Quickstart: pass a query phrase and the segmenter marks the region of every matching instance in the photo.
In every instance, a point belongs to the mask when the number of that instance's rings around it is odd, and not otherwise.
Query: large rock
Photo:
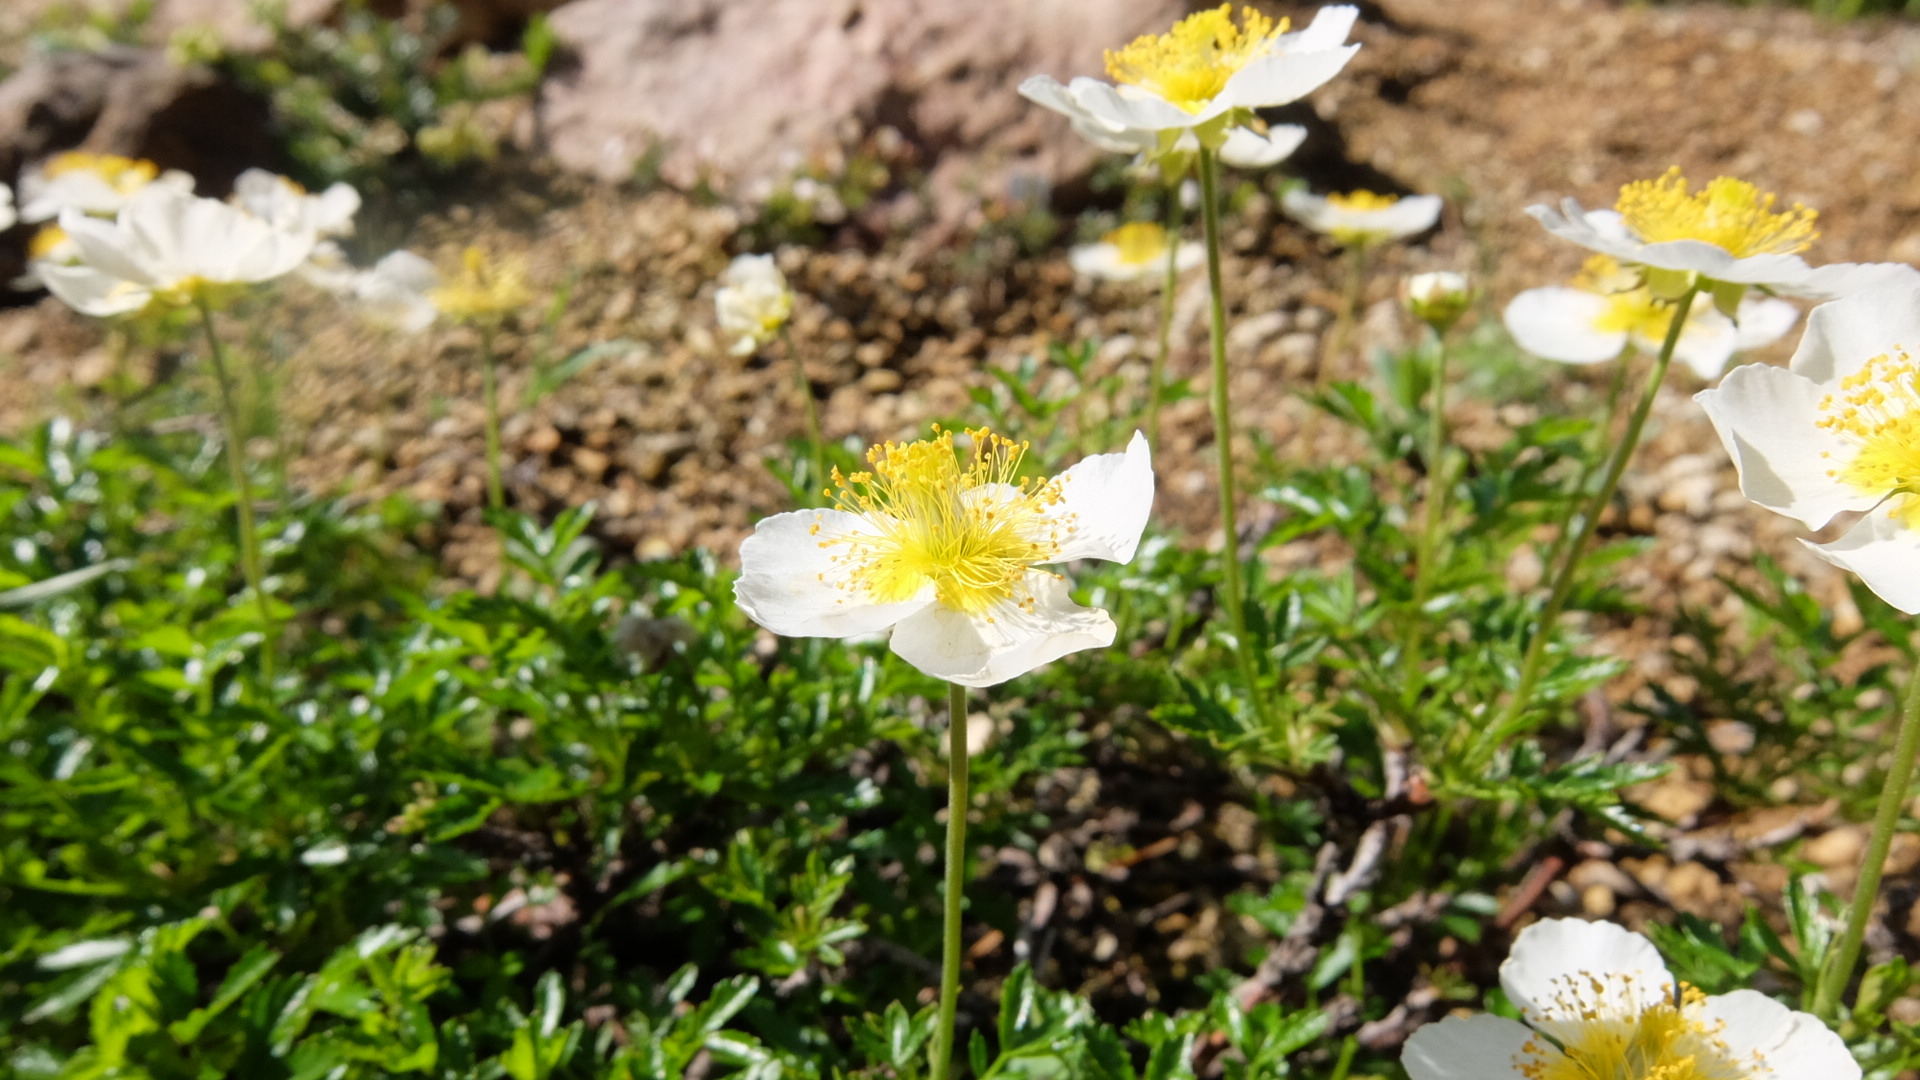
[[[1103,50],[1164,29],[1188,9],[1180,0],[792,0],[575,0],[553,12],[553,25],[572,60],[548,78],[538,107],[545,147],[565,166],[617,181],[626,179],[657,144],[664,177],[675,184],[778,182],[807,156],[833,151],[857,130],[884,124],[897,129],[915,143],[945,217],[970,194],[996,195],[1016,186],[1082,174],[1096,155],[1062,120],[1018,96],[1017,84],[1036,72],[1066,77],[1103,71]]]

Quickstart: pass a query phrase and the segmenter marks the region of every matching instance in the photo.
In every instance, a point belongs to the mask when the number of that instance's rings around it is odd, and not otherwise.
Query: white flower
[[[1720,176],[1690,195],[1685,178],[1676,167],[1657,179],[1624,185],[1615,210],[1584,211],[1575,200],[1566,199],[1559,210],[1542,204],[1527,211],[1556,236],[1641,269],[1655,296],[1670,300],[1696,284],[1711,290],[1722,313],[1732,314],[1746,287],[1813,299],[1834,299],[1896,280],[1920,281],[1913,269],[1895,264],[1838,264],[1813,268],[1798,256],[1817,238],[1816,213],[1797,203],[1785,211],[1775,212],[1775,197],[1744,181]]]
[[[1920,312],[1920,286],[1898,285],[1862,293],[1814,308],[1801,343],[1787,369],[1756,365],[1738,367],[1716,388],[1697,395],[1737,467],[1742,494],[1755,502],[1819,530],[1840,513],[1856,512],[1862,515],[1838,540],[1808,546],[1822,558],[1858,575],[1879,597],[1908,614],[1920,614],[1920,424]]]
[[[1521,932],[1499,973],[1502,987],[1525,1021],[1489,1015],[1448,1018],[1415,1031],[1403,1050],[1402,1062],[1412,1080],[1645,1080],[1665,1078],[1700,1080],[1858,1080],[1862,1073],[1840,1038],[1810,1014],[1795,1011],[1752,989],[1712,997],[1673,979],[1649,940],[1612,924],[1565,919],[1538,922]]]
[[[108,216],[117,213],[131,196],[153,185],[189,194],[195,185],[192,176],[174,169],[162,173],[152,161],[69,150],[27,169],[20,178],[20,219],[29,223],[50,221],[69,208],[90,214]]]
[[[307,259],[316,239],[310,234],[284,232],[225,202],[192,196],[169,187],[151,186],[132,196],[113,221],[100,220],[72,207],[62,212],[58,224],[77,248],[79,261],[72,265],[37,264],[41,276],[53,294],[84,314],[103,316],[139,311],[151,302],[180,305],[208,298],[222,287],[266,281],[288,273]]]
[[[1191,131],[1182,131],[1168,146],[1158,133],[1134,130],[1113,131],[1089,119],[1073,121],[1074,130],[1099,147],[1112,152],[1138,155],[1136,164],[1158,163],[1165,174],[1174,177],[1185,176],[1192,158],[1200,148],[1200,142]],[[1251,169],[1268,167],[1290,156],[1307,138],[1307,129],[1297,125],[1272,125],[1264,135],[1246,127],[1233,127],[1218,150],[1222,162],[1233,167]]]
[[[335,183],[319,194],[309,194],[304,187],[286,177],[256,168],[249,168],[234,180],[233,201],[247,211],[277,227],[292,232],[307,232],[323,237],[351,236],[354,228],[353,218],[361,207],[361,197],[353,187],[344,183]]]
[[[1510,302],[1503,316],[1509,332],[1523,350],[1546,359],[1573,364],[1593,364],[1619,357],[1629,346],[1657,353],[1671,324],[1672,303],[1655,298],[1637,277],[1608,256],[1595,255],[1570,286],[1525,290]],[[1675,346],[1674,356],[1705,380],[1718,378],[1736,353],[1768,345],[1783,336],[1799,318],[1798,309],[1779,299],[1748,297],[1740,300],[1737,323],[1704,301],[1693,304]]]
[[[11,229],[17,220],[12,189],[4,183],[0,183],[0,230]]]
[[[1278,24],[1250,9],[1243,9],[1240,24],[1234,23],[1229,3],[1217,9],[1190,14],[1165,34],[1142,36],[1127,47],[1106,53],[1106,69],[1119,85],[1083,76],[1064,86],[1048,75],[1030,77],[1019,88],[1021,95],[1067,116],[1079,131],[1100,143],[1097,133],[1134,143],[1141,135],[1166,139],[1159,149],[1166,150],[1181,132],[1194,131],[1205,144],[1218,149],[1228,129],[1245,125],[1253,110],[1297,101],[1339,73],[1359,47],[1344,44],[1358,13],[1352,6],[1322,8],[1306,30],[1288,34],[1285,19]]]
[[[378,261],[373,268],[353,274],[347,291],[364,318],[374,325],[407,333],[419,332],[430,326],[439,313],[431,296],[441,283],[436,269],[430,261],[411,252],[402,250],[390,253]]]
[[[1168,238],[1164,228],[1152,222],[1135,222],[1108,232],[1098,243],[1076,246],[1069,251],[1069,261],[1076,272],[1092,277],[1119,282],[1158,280],[1164,275],[1168,252]],[[1199,243],[1189,241],[1179,243],[1174,252],[1175,270],[1182,271],[1198,266],[1204,259],[1204,249]]]
[[[718,323],[723,334],[734,339],[729,351],[736,355],[747,355],[774,338],[791,316],[793,297],[786,279],[769,255],[742,255],[735,258],[722,275],[715,299]]]
[[[9,284],[18,291],[30,291],[45,287],[41,269],[43,264],[56,265],[71,265],[79,260],[79,248],[57,224],[46,224],[37,229],[29,241],[27,251],[27,269]]]
[[[1329,236],[1345,246],[1367,246],[1413,235],[1434,227],[1442,208],[1442,200],[1436,195],[1417,195],[1403,198],[1363,191],[1319,197],[1298,187],[1284,193],[1282,204],[1285,211],[1310,229]]]
[[[1472,304],[1475,292],[1468,274],[1450,271],[1431,271],[1410,276],[1406,282],[1406,296],[1409,309],[1416,317],[1432,326],[1437,332],[1444,333],[1454,325]]]
[[[1124,453],[1093,455],[1049,481],[1020,480],[1016,474],[1025,447],[983,429],[971,430],[972,459],[964,465],[957,456],[951,432],[937,430],[932,439],[873,447],[866,456],[871,470],[844,477],[836,471],[837,508],[791,512],[764,519],[741,547],[742,571],[734,590],[739,606],[762,627],[787,636],[855,637],[892,628],[892,651],[928,675],[973,688],[998,684],[1069,653],[1112,644],[1116,630],[1107,612],[1074,604],[1063,577],[1036,567],[1085,558],[1130,562],[1150,512],[1154,483],[1147,440],[1137,432]]]

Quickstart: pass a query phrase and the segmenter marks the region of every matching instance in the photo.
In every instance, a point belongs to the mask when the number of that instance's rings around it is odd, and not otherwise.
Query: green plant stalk
[[[1616,359],[1614,373],[1602,422],[1585,452],[1586,457],[1573,488],[1576,497],[1569,500],[1567,509],[1558,522],[1556,535],[1542,565],[1556,565],[1560,555],[1571,536],[1573,521],[1580,505],[1578,495],[1586,490],[1596,469],[1596,458],[1608,442],[1619,414],[1619,406],[1624,390],[1631,359],[1632,346],[1628,345]]]
[[[966,689],[958,683],[950,683],[948,697],[949,729],[949,797],[945,873],[944,921],[939,1012],[935,1030],[931,1080],[948,1080],[953,1060],[962,937],[962,922],[966,861],[965,837],[967,820],[969,771],[966,706]]]
[[[1229,379],[1226,356],[1226,321],[1223,294],[1216,152],[1203,147],[1198,156],[1210,299],[1211,407],[1216,448],[1223,538],[1222,567],[1223,602],[1233,640],[1233,650],[1255,717],[1265,731],[1273,729],[1247,637],[1244,615],[1244,593],[1239,556]]]
[[[501,439],[493,330],[489,325],[480,328],[482,347],[483,391],[486,416],[485,421],[485,433],[488,499],[490,508],[496,511],[503,510],[505,505],[503,484]]]
[[[1434,329],[1435,353],[1432,374],[1432,397],[1427,454],[1427,494],[1423,526],[1417,549],[1414,588],[1414,611],[1418,617],[1430,597],[1433,584],[1433,564],[1437,557],[1439,529],[1444,518],[1449,485],[1444,457],[1447,445],[1444,411],[1447,350],[1446,333]],[[1423,646],[1425,639],[1417,628],[1408,645],[1402,700],[1403,708],[1410,712],[1426,680],[1423,664]]]
[[[262,678],[269,684],[273,681],[278,643],[278,630],[264,586],[257,526],[254,510],[255,497],[245,464],[245,447],[232,379],[214,323],[212,308],[203,296],[196,301],[220,395],[222,422],[227,443],[226,452],[236,496],[242,569],[256,602],[264,636],[261,653]]]
[[[824,491],[829,481],[824,453],[825,441],[811,383],[801,358],[794,345],[789,326],[782,324],[781,336],[789,359],[794,369],[796,389],[801,400],[807,425],[812,470],[811,485]]]
[[[1525,653],[1516,688],[1498,723],[1486,728],[1482,743],[1504,737],[1525,711],[1542,669],[1548,640],[1570,594],[1576,572],[1597,531],[1599,519],[1609,503],[1636,448],[1700,286],[1697,282],[1676,301],[1670,326],[1622,438],[1614,451],[1601,485],[1588,502],[1577,532],[1563,551],[1547,601]]]
[[[1159,420],[1165,381],[1165,372],[1170,354],[1172,324],[1174,319],[1178,273],[1177,259],[1180,234],[1184,224],[1184,207],[1179,194],[1179,185],[1177,181],[1168,187],[1167,252],[1162,290],[1157,352],[1150,370],[1147,413],[1145,426],[1149,446],[1158,445]]]
[[[1849,983],[1877,897],[1885,865],[1914,774],[1916,758],[1920,753],[1920,665],[1909,678],[1890,769],[1880,795],[1873,826],[1843,933],[1820,974],[1812,1011],[1816,1016],[1829,1021],[1835,1017],[1840,995]]]
[[[1346,351],[1358,313],[1365,281],[1366,271],[1370,249],[1366,243],[1356,243],[1348,249],[1346,278],[1343,288],[1341,308],[1336,317],[1336,322],[1327,339],[1327,345],[1316,373],[1316,389],[1324,389],[1333,381],[1335,365]]]

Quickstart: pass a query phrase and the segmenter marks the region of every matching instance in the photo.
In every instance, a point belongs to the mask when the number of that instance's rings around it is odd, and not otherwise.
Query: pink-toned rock
[[[1081,173],[1098,155],[1060,118],[1020,97],[1015,88],[1029,75],[1045,73],[1060,79],[1103,73],[1103,49],[1123,45],[1141,33],[1162,31],[1187,10],[1180,0],[754,0],[575,0],[552,13],[553,27],[575,60],[552,74],[543,87],[539,112],[546,148],[565,166],[617,181],[632,177],[636,163],[658,144],[664,179],[685,186],[704,178],[741,185],[783,181],[810,155],[831,153],[863,129],[886,124],[909,136],[929,170],[938,208],[948,220],[973,197],[1010,195],[1009,187],[1049,183]]]

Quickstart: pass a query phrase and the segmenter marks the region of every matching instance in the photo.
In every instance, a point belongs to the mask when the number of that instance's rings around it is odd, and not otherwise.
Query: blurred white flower
[[[722,333],[733,340],[729,352],[739,356],[748,355],[777,336],[791,315],[794,298],[785,277],[775,264],[772,255],[742,255],[735,258],[721,276],[715,298],[717,318]]]
[[[79,151],[66,151],[28,168],[20,177],[20,219],[31,224],[52,220],[69,208],[89,214],[107,216],[117,213],[131,196],[153,185],[188,194],[194,189],[193,177],[178,170],[160,171],[152,161]]]
[[[1152,222],[1135,222],[1120,227],[1108,233],[1097,243],[1076,246],[1069,252],[1069,262],[1077,273],[1105,280],[1124,282],[1161,279],[1164,275],[1169,239],[1164,227]],[[1183,271],[1195,267],[1204,260],[1204,248],[1198,242],[1180,242],[1174,253],[1176,270]]]
[[[1368,246],[1413,235],[1431,228],[1438,221],[1443,201],[1436,195],[1417,195],[1404,198],[1365,191],[1318,196],[1297,187],[1286,192],[1282,201],[1283,209],[1302,224],[1348,247]]]
[[[233,201],[249,212],[275,226],[293,232],[309,232],[321,237],[344,237],[354,233],[354,216],[361,207],[361,197],[353,187],[344,183],[335,183],[319,194],[311,194],[302,186],[289,178],[257,168],[249,168],[236,178],[233,188]]]
[[[1470,278],[1464,273],[1449,271],[1431,271],[1410,276],[1406,283],[1406,296],[1409,309],[1417,318],[1433,327],[1437,332],[1444,333],[1460,319],[1472,303],[1474,292]]]
[[[1920,614],[1920,458],[1920,362],[1912,353],[1920,344],[1920,287],[1894,284],[1815,307],[1799,347],[1786,369],[1754,364],[1738,367],[1715,388],[1696,394],[1737,467],[1741,491],[1748,499],[1819,530],[1840,513],[1854,512],[1863,515],[1834,542],[1807,545],[1822,558],[1858,575],[1873,592],[1905,613]]]
[[[0,230],[11,229],[18,219],[14,203],[13,190],[7,185],[0,182]]]
[[[438,271],[430,261],[411,252],[402,250],[389,253],[368,270],[353,272],[347,292],[364,318],[375,326],[407,333],[424,331],[439,314],[432,295],[440,284]]]
[[[1510,302],[1503,316],[1509,332],[1523,350],[1546,359],[1573,364],[1592,364],[1614,359],[1630,346],[1649,352],[1658,352],[1671,325],[1673,304],[1656,298],[1634,274],[1606,255],[1593,255],[1569,287],[1538,288],[1522,292]],[[1761,347],[1782,338],[1799,318],[1799,311],[1785,300],[1748,296],[1739,305],[1737,323],[1706,302],[1695,303],[1675,345],[1674,356],[1706,381],[1718,378],[1736,353]]]
[[[285,232],[225,202],[198,197],[156,184],[134,194],[111,222],[71,207],[61,213],[59,225],[77,249],[78,261],[68,266],[43,261],[36,266],[50,291],[84,314],[103,316],[137,312],[151,303],[181,305],[213,300],[230,287],[266,281],[286,274],[306,260],[316,240],[311,234]]]
[[[1346,6],[1322,8],[1306,30],[1290,34],[1285,19],[1278,23],[1246,7],[1236,24],[1230,4],[1184,17],[1167,34],[1142,36],[1121,50],[1106,52],[1106,69],[1118,85],[1083,76],[1064,86],[1048,75],[1031,76],[1019,88],[1021,95],[1067,116],[1081,133],[1099,143],[1104,136],[1135,144],[1142,135],[1164,140],[1155,151],[1167,150],[1180,133],[1192,131],[1203,145],[1218,149],[1232,128],[1244,126],[1256,109],[1297,101],[1339,73],[1359,47],[1344,43],[1357,17],[1357,8]]]
[[[42,264],[71,265],[79,260],[79,248],[58,224],[45,224],[36,230],[27,245],[27,269],[10,283],[15,290],[28,291],[45,287],[41,269]]]
[[[1097,146],[1110,152],[1135,154],[1139,165],[1158,164],[1164,176],[1170,180],[1186,175],[1193,157],[1201,147],[1192,131],[1183,131],[1169,143],[1157,133],[1131,130],[1114,131],[1088,121],[1076,119],[1073,123],[1075,130]],[[1296,125],[1274,125],[1263,134],[1246,127],[1232,127],[1219,149],[1220,158],[1226,165],[1248,169],[1269,167],[1290,156],[1305,141],[1307,129]]]
[[[1134,554],[1151,508],[1154,486],[1148,443],[1137,432],[1125,453],[1090,456],[1049,481],[1021,480],[1018,469],[1026,447],[981,429],[971,431],[972,459],[961,464],[950,432],[937,430],[932,439],[873,447],[867,455],[870,471],[835,476],[837,508],[791,512],[764,519],[741,547],[742,571],[734,590],[740,608],[776,634],[848,638],[892,629],[891,650],[925,673],[966,687],[993,686],[1071,652],[1110,645],[1117,631],[1107,612],[1074,604],[1064,578],[1036,567],[1090,557],[1126,563]]]
[[[1789,1008],[1749,988],[1712,996],[1672,978],[1656,948],[1645,938],[1612,924],[1552,918],[1523,929],[1499,972],[1502,989],[1521,1015],[1520,1021],[1487,1014],[1448,1018],[1415,1031],[1404,1047],[1401,1060],[1411,1080],[1624,1080],[1735,1078],[1752,1080],[1859,1080],[1861,1072],[1841,1038],[1812,1015]]]

